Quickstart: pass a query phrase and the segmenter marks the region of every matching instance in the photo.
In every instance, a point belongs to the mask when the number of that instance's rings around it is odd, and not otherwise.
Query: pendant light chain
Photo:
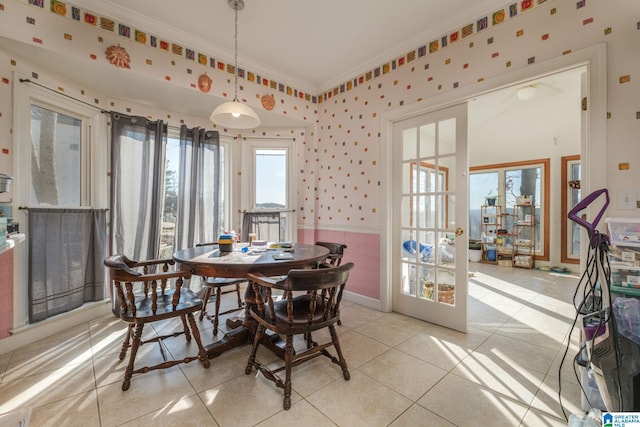
[[[235,47],[234,66],[234,86],[235,90],[234,95],[234,101],[238,101],[237,93],[238,91],[238,33],[238,4],[236,0],[234,9],[235,11],[235,31],[234,36],[235,44],[234,49]]]
[[[218,105],[210,115],[211,122],[220,127],[236,129],[251,129],[260,126],[261,121],[259,116],[249,105],[242,103],[238,100],[238,79],[239,75],[238,66],[238,11],[243,10],[244,4],[244,0],[226,0],[228,6],[234,10],[234,62],[233,66],[234,82],[234,97],[233,101],[228,101]]]

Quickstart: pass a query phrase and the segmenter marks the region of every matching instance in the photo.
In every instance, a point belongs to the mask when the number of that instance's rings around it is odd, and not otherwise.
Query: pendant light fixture
[[[235,12],[235,32],[234,36],[235,44],[234,73],[234,97],[233,101],[224,103],[217,107],[211,114],[210,119],[215,125],[237,129],[247,129],[254,128],[260,125],[260,119],[254,110],[249,106],[239,102],[237,94],[238,90],[238,66],[237,62],[238,54],[238,11],[244,8],[244,0],[228,0],[228,4]]]

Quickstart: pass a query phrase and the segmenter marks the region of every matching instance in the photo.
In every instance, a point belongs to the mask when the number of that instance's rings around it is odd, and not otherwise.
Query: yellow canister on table
[[[223,234],[219,236],[218,241],[219,251],[222,252],[232,252],[233,250],[233,246],[234,240],[232,235],[228,234]]]

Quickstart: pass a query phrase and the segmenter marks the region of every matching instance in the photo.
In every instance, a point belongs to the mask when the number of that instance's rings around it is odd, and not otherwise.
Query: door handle
[[[464,230],[462,228],[458,227],[457,229],[456,227],[455,234],[458,236],[462,235],[464,232]]]

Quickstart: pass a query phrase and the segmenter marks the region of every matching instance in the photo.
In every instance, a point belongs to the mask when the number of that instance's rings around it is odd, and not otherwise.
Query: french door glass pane
[[[404,161],[413,159],[416,157],[417,149],[417,139],[416,128],[411,128],[403,131],[402,144],[402,159]]]
[[[442,156],[445,155],[455,154],[455,147],[456,137],[455,133],[456,121],[455,119],[448,119],[439,122],[438,155]]]
[[[435,154],[436,140],[436,127],[435,123],[429,123],[431,124],[424,125],[420,127],[420,147],[419,157],[422,159],[428,158],[432,158]],[[414,151],[414,157],[416,154]]]
[[[81,179],[82,161],[81,120],[58,112],[35,105],[31,105],[31,184],[30,205],[70,206],[82,206],[82,184]]]

